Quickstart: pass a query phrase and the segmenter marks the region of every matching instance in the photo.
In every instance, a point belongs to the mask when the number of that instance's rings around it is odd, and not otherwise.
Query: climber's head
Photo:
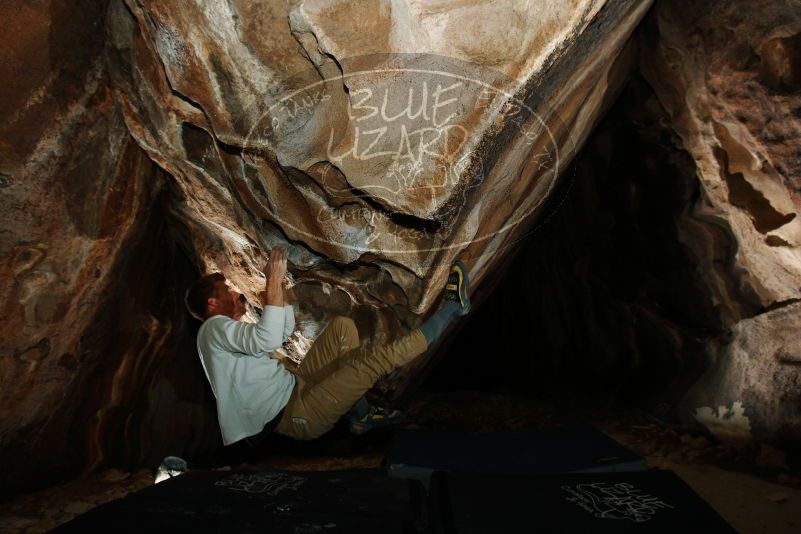
[[[185,301],[187,308],[192,316],[202,321],[215,315],[224,315],[237,320],[245,313],[244,299],[241,294],[232,288],[221,273],[213,273],[202,277],[192,284],[187,292]]]

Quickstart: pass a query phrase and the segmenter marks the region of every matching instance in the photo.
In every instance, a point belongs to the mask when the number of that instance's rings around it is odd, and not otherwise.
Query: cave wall
[[[801,222],[798,217],[801,156],[797,141],[801,126],[801,5],[796,1],[758,2],[692,2],[680,0],[659,3],[646,35],[642,71],[670,116],[670,123],[694,161],[700,188],[700,197],[680,223],[680,240],[692,249],[701,273],[712,291],[712,302],[729,334],[706,345],[711,367],[684,399],[683,413],[686,425],[701,425],[720,438],[748,443],[754,439],[768,439],[788,445],[801,439],[801,400],[798,332],[801,285]]]
[[[3,220],[0,236],[0,293],[0,474],[0,498],[76,476],[87,469],[109,465],[152,464],[171,451],[200,453],[219,446],[214,408],[192,354],[194,346],[181,304],[180,287],[197,275],[196,259],[176,249],[178,224],[171,222],[168,179],[131,137],[111,88],[105,53],[105,2],[3,2],[0,16],[9,31],[9,41],[0,51],[3,85],[0,91],[0,208]]]

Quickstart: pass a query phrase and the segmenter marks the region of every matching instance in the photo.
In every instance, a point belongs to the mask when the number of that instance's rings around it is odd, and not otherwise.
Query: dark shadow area
[[[721,333],[718,316],[690,255],[680,240],[677,219],[698,197],[694,163],[668,125],[668,118],[648,85],[637,72],[565,174],[553,198],[550,217],[516,245],[515,255],[504,272],[493,275],[496,285],[458,333],[422,387],[430,390],[511,391],[541,399],[593,398],[644,406],[672,401],[691,384],[705,365],[703,341]]]

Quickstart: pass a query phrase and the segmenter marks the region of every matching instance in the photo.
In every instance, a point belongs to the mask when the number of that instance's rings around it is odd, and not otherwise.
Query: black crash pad
[[[389,475],[394,477],[420,480],[426,484],[434,471],[506,474],[543,474],[577,472],[625,472],[647,470],[647,465],[643,459],[590,425],[569,425],[541,431],[480,433],[476,432],[452,432],[406,431],[398,434],[393,443],[388,462]]]
[[[735,531],[684,482],[671,471],[646,471],[642,472],[546,475],[529,476],[439,473],[432,476],[430,498],[432,520],[438,533],[481,534],[495,532],[512,533],[551,532],[610,532],[617,533],[640,532],[679,532],[730,533]]]
[[[365,533],[382,532],[412,533],[420,531],[423,518],[423,490],[418,482],[389,479],[381,470],[354,470],[350,471],[308,472],[269,471],[249,472],[191,471],[99,507],[60,527],[56,532],[88,532],[92,531],[125,532],[162,532],[189,529],[195,532],[286,532]]]

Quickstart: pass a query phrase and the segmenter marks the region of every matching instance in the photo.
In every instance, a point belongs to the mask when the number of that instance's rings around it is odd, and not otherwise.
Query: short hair
[[[195,318],[202,322],[207,318],[207,303],[208,299],[214,296],[216,282],[223,282],[227,279],[221,273],[216,272],[202,277],[194,282],[187,291],[185,297],[185,304],[190,314]]]

